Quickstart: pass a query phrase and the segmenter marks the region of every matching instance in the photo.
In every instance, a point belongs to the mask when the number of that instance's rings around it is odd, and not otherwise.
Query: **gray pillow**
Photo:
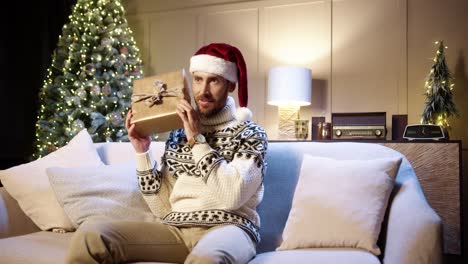
[[[50,183],[58,201],[76,229],[87,219],[91,217],[106,217],[113,219],[143,221],[155,221],[156,219],[145,202],[139,190],[136,173],[135,164],[128,164],[108,165],[104,165],[96,167],[74,168],[65,168],[55,167],[47,168],[46,172],[49,178]]]

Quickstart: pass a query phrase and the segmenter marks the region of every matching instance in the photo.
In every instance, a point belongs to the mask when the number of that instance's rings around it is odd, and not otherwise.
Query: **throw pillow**
[[[339,160],[313,156],[305,154],[303,159],[299,177],[293,198],[292,205],[282,236],[283,240],[277,250],[284,250],[304,248],[358,248],[366,250],[376,255],[380,255],[380,250],[377,245],[377,241],[386,209],[388,200],[394,185],[394,181],[402,161],[402,157],[366,160]]]
[[[131,164],[107,165],[98,167],[82,168],[65,168],[53,167],[46,170],[49,177],[49,180],[59,202],[72,222],[76,229],[87,219],[91,217],[106,217],[112,219],[143,221],[154,221],[155,219],[144,199],[139,189],[136,173],[136,168],[133,161]]]
[[[49,230],[55,228],[59,228],[67,230],[73,230],[73,226],[62,208],[58,202],[51,187],[45,170],[49,167],[54,166],[71,167],[75,168],[85,166],[98,166],[103,164],[94,146],[91,138],[86,129],[84,129],[77,134],[68,144],[45,156],[36,160],[7,169],[0,172],[0,179],[7,191],[18,203],[20,207],[29,218],[42,230]]]

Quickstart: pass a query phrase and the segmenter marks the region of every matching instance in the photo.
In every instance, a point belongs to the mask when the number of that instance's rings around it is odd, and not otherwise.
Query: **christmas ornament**
[[[73,103],[77,106],[81,106],[81,102],[80,97],[76,96],[74,96],[72,100],[73,100]]]
[[[117,132],[116,136],[120,138],[121,137],[124,135],[124,131],[121,129]]]
[[[113,142],[112,137],[111,139],[112,134],[111,131],[106,131],[104,134],[106,138],[106,142]]]
[[[74,121],[73,120],[72,126],[71,128],[74,133],[78,133],[79,132],[85,128],[84,122],[82,120],[78,119]]]
[[[120,49],[120,53],[125,55],[126,57],[129,53],[128,48],[126,47],[121,47]]]
[[[110,121],[112,125],[117,126],[121,125],[122,123],[122,117],[120,113],[116,112],[111,112],[108,116]]]
[[[98,96],[100,94],[101,90],[101,89],[98,85],[94,85],[91,89],[90,91],[91,95],[96,96]]]
[[[68,106],[71,106],[73,103],[73,98],[71,97],[67,97],[66,96],[65,101]]]
[[[79,75],[80,80],[85,80],[87,76],[86,72],[84,71],[82,71]]]
[[[52,145],[48,145],[47,147],[47,151],[50,153],[53,152],[58,149],[57,147]]]
[[[111,86],[109,84],[105,84],[102,88],[102,93],[106,96],[110,95],[112,91]]]
[[[111,45],[111,40],[108,38],[106,37],[102,39],[101,42],[102,45],[107,46]]]
[[[96,129],[106,123],[105,118],[101,113],[96,112],[92,112],[91,115],[91,120],[92,118],[91,124],[94,129]]]
[[[59,86],[61,86],[65,80],[64,76],[56,76],[58,77],[54,78],[54,85]]]
[[[91,58],[93,61],[100,62],[102,59],[102,55],[98,53],[96,53],[92,55]]]
[[[78,89],[76,92],[77,96],[82,99],[85,99],[87,97],[87,93],[85,89]]]
[[[116,62],[116,60],[114,59],[112,59],[108,61],[107,65],[108,67],[112,67]]]
[[[92,36],[97,34],[97,29],[95,25],[94,24],[90,24],[89,27],[90,35]],[[92,15],[93,14],[88,15],[91,17]]]
[[[94,81],[92,80],[88,80],[84,82],[84,86],[88,89],[92,87],[94,85]]]
[[[90,63],[86,65],[85,68],[86,73],[91,76],[94,75],[94,74],[96,70],[96,68],[94,64],[92,63]]]

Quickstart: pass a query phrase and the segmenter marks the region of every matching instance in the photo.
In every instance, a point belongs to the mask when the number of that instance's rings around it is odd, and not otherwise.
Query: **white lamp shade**
[[[308,68],[292,66],[281,66],[270,69],[268,77],[268,104],[277,106],[284,105],[290,105],[305,106],[311,104],[312,76],[312,71]]]

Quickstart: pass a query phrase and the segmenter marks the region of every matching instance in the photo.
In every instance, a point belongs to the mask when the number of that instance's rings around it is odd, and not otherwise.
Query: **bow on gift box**
[[[134,103],[135,103],[145,100],[145,104],[149,107],[151,107],[156,104],[161,104],[162,102],[163,97],[176,97],[180,94],[182,94],[183,86],[179,86],[167,88],[166,84],[160,80],[156,80],[154,83],[154,93],[147,93],[133,94],[131,98],[133,104]]]

